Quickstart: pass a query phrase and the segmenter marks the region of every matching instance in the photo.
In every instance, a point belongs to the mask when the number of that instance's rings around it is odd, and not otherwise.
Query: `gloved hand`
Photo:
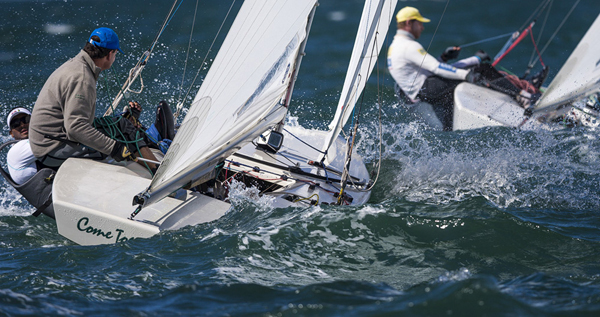
[[[482,50],[478,50],[475,55],[475,56],[479,57],[481,62],[491,61],[491,59],[489,55],[484,51]]]
[[[440,57],[443,62],[447,62],[449,60],[457,58],[459,56],[460,50],[462,48],[455,46],[451,47],[449,47],[445,49],[445,50],[441,55]]]
[[[158,142],[157,144],[160,150],[163,154],[167,154],[166,153],[168,149],[172,143],[172,140],[168,139],[163,139],[163,140]]]
[[[130,121],[135,127],[140,128],[142,127],[141,123],[139,122],[139,118],[141,114],[142,107],[139,103],[134,101],[130,101],[129,104],[128,108],[123,116]]]
[[[479,74],[475,69],[472,69],[467,75],[465,79],[467,82],[472,83],[476,83],[480,80],[481,76],[480,72]]]
[[[110,154],[110,156],[118,162],[120,162],[124,160],[133,160],[132,154],[131,153],[127,147],[126,144],[119,141],[116,141],[114,146]]]

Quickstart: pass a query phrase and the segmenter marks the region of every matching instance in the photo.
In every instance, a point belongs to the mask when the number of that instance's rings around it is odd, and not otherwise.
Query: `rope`
[[[119,122],[122,120],[127,120],[120,116],[106,116],[102,117],[95,117],[92,126],[97,129],[101,127],[105,132],[108,137],[119,142],[129,145],[130,144],[135,144],[136,152],[138,153],[139,157],[144,158],[140,150],[138,143],[143,140],[143,137],[140,137],[140,129],[136,128],[136,132],[135,139],[129,141],[118,127]],[[152,171],[145,161],[143,163],[152,175]]]
[[[302,201],[311,199],[312,197],[317,196],[317,200],[315,205],[318,205],[318,203],[320,199],[318,195],[318,194],[315,193],[310,196],[305,198],[301,198],[294,201],[293,201],[294,203]]]
[[[538,53],[538,57],[540,62],[542,66],[542,67],[546,67],[545,66],[542,59],[540,51],[539,51],[536,43],[533,36],[532,32],[530,32],[532,42],[534,46],[535,50]]]

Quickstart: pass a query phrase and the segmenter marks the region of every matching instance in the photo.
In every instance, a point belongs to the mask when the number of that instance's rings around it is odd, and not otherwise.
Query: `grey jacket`
[[[61,145],[61,141],[46,138],[45,135],[77,142],[103,153],[109,155],[116,142],[104,135],[92,126],[95,115],[96,105],[96,85],[101,69],[96,66],[88,54],[82,50],[78,55],[66,62],[53,72],[44,85],[34,106],[29,127],[29,137],[32,150],[36,158],[41,158]]]

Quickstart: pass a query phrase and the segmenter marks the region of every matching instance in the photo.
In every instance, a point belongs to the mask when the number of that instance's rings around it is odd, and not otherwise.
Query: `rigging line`
[[[552,35],[546,44],[542,49],[539,54],[540,54],[540,56],[544,53],[546,49],[557,34],[564,24],[575,8],[578,4],[579,4],[580,0],[576,0],[578,1],[572,6],[570,10],[560,24],[556,30]],[[537,59],[533,64],[532,67],[537,63]]]
[[[326,152],[324,152],[316,148],[303,140],[297,136],[293,134],[289,131],[287,129],[283,128],[283,130],[293,137],[295,138],[312,149],[322,154],[326,154]]]
[[[447,1],[439,21],[437,25],[433,35],[426,51],[429,52],[430,47],[440,26],[446,11],[449,4],[450,0],[447,0]],[[426,55],[424,55],[420,65],[419,66],[419,72],[416,73],[412,83],[411,86],[411,91],[417,78],[422,69],[422,66],[424,62]]]
[[[170,22],[180,7],[183,2],[183,0],[181,0],[181,1],[175,10],[174,9],[176,4],[178,0],[175,0],[173,5],[163,24],[163,25],[159,31],[156,36],[153,44],[150,50],[151,52],[154,48],[160,37],[164,31],[166,27]]]
[[[183,71],[181,84],[179,88],[179,93],[178,100],[181,98],[182,90],[184,83],[187,66],[189,59],[189,54],[191,46],[193,35],[197,13],[198,6],[199,0],[197,0],[196,3],[195,9],[194,16],[191,29],[190,34],[186,56],[184,67]]]
[[[180,7],[183,2],[183,0],[177,5],[177,2],[180,0],[175,0],[161,27],[157,33],[148,51],[149,52],[148,54],[144,54],[138,61],[138,65],[140,65],[144,60],[146,61],[149,59],[150,55],[158,42],[158,41],[160,37],[171,20]]]
[[[277,157],[266,151],[263,152],[274,160],[280,163],[285,166],[290,167],[296,166],[296,163],[284,155],[279,152],[276,153],[278,154],[285,158],[292,163],[292,165],[288,165],[288,164],[278,159]],[[252,140],[252,144],[257,147],[259,145],[253,141]]]
[[[137,75],[141,76],[141,72],[143,68],[149,59],[154,48],[157,43],[160,36],[172,18],[175,13],[179,8],[184,0],[178,5],[176,10],[175,7],[179,0],[175,0],[161,27],[157,33],[149,49],[141,55],[136,64],[130,71],[126,81],[124,85],[119,88],[119,91],[113,102],[110,106],[105,113],[105,115],[109,115],[110,113],[114,112],[116,106],[121,100],[122,96],[124,96],[127,91],[131,91],[129,88]],[[141,89],[139,92],[133,92],[136,93],[141,93]],[[134,75],[135,71],[138,73]],[[143,83],[142,88],[143,90]]]
[[[379,79],[380,81],[379,63],[379,59],[377,59],[377,65],[376,63],[377,73],[377,88],[378,92],[377,94],[379,114],[379,158],[376,177],[371,186],[366,189],[366,191],[370,191],[375,185],[377,182],[380,173],[382,157],[382,122],[381,118],[382,108],[382,99]]]
[[[376,59],[377,77],[378,98],[379,110],[379,118],[380,130],[379,128],[380,139],[379,146],[380,150],[380,154],[377,174],[376,179],[369,188],[361,190],[353,181],[352,177],[349,177],[350,181],[357,191],[368,191],[372,189],[377,181],[379,174],[381,163],[381,151],[382,137],[381,114],[381,101],[379,81],[379,59]],[[355,128],[357,128],[360,114],[362,106],[364,99],[364,92],[361,98],[361,103],[359,109],[358,116]],[[373,49],[377,46],[377,41],[378,37],[376,34]],[[344,169],[349,175],[348,167],[344,164]]]
[[[216,41],[234,5],[237,0],[234,0],[231,5],[224,19],[217,32],[199,68],[188,90],[183,98],[178,102],[176,112],[173,118],[177,118],[180,114],[181,110],[184,101],[188,96],[204,65],[209,55],[212,50],[212,48]]]
[[[553,0],[552,0],[548,2],[550,6],[549,6],[545,16],[536,41],[534,41],[534,44],[540,42],[543,32],[545,29],[546,24],[548,20],[551,9],[552,8]],[[537,46],[532,52],[530,59],[528,63],[528,69],[531,69],[533,64],[534,59],[536,55],[536,51],[539,55],[539,51],[537,51]]]
[[[346,162],[344,163],[342,176],[340,181],[342,182],[341,187],[338,198],[338,204],[344,201],[343,196],[347,182],[347,179],[349,178],[355,188],[359,188],[353,183],[352,177],[347,177],[350,175],[349,168],[354,147],[358,131],[358,127],[360,120],[360,116],[362,111],[362,107],[364,103],[365,93],[363,91],[360,97],[360,102],[356,116],[354,119],[354,128],[350,130],[350,137],[347,143],[348,147],[347,152]],[[375,50],[378,46],[379,31],[376,31],[374,35],[374,39],[369,56],[373,56]],[[372,58],[369,58],[368,70],[371,70],[371,65],[373,61]],[[376,57],[376,62],[378,62],[378,54]],[[366,80],[365,83],[366,86]]]
[[[521,30],[528,26],[531,22],[531,21],[536,20],[539,15],[552,0],[546,0],[539,4],[538,6],[532,13],[529,17],[524,23],[518,30]],[[534,17],[535,15],[535,19]]]
[[[478,44],[491,41],[502,38],[507,37],[513,34],[515,32],[511,32],[504,34],[477,41],[461,45],[458,46],[462,48],[463,48],[472,46]]]

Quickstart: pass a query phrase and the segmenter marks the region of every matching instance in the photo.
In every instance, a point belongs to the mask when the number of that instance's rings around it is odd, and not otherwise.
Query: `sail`
[[[536,106],[536,111],[550,110],[579,98],[600,90],[600,40],[600,15],[599,15],[560,70]]]
[[[143,206],[158,201],[178,189],[212,172],[217,164],[229,155],[282,119],[286,112],[283,105],[299,49],[306,36],[307,20],[316,4],[316,0],[245,0],[209,71],[159,168],[147,190],[137,195],[135,201]]]
[[[366,0],[364,7],[349,65],[342,91],[338,104],[336,113],[333,120],[329,126],[330,130],[322,151],[326,152],[337,137],[351,115],[357,100],[365,86],[368,78],[376,63],[376,60],[383,45],[390,24],[393,18],[397,0]]]

